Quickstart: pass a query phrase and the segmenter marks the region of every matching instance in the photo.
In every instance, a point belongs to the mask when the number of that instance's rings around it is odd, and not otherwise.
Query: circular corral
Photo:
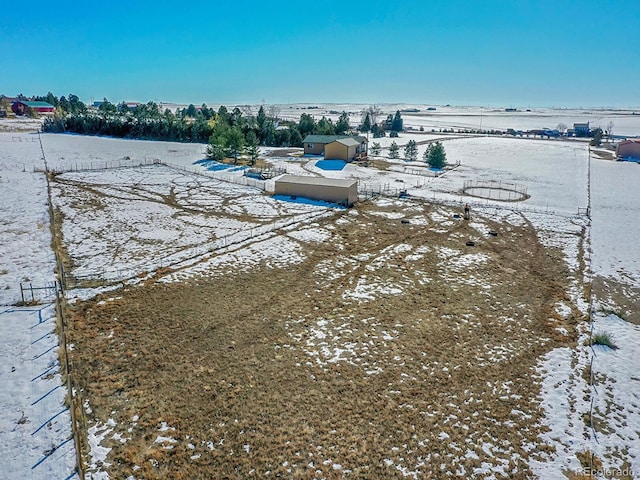
[[[463,194],[473,197],[499,201],[512,202],[524,201],[530,198],[527,192],[527,187],[523,185],[499,181],[487,180],[466,180],[462,190]]]

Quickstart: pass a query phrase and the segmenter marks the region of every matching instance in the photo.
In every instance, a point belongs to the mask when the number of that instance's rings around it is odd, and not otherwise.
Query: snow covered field
[[[58,355],[58,338],[55,331],[56,323],[54,307],[50,304],[37,306],[16,308],[0,306],[0,396],[0,477],[4,479],[34,479],[50,480],[79,479],[75,472],[76,456],[73,438],[71,434],[71,421],[68,407],[65,403],[66,389],[62,383]]]
[[[211,270],[227,271],[242,258],[278,265],[302,259],[301,241],[324,242],[332,233],[313,221],[336,212],[329,207],[282,202],[263,196],[257,189],[230,184],[157,165],[146,167],[60,174],[53,188],[54,204],[64,216],[62,231],[76,274],[99,271],[112,273],[121,280],[171,264],[182,267],[164,281],[184,280]],[[349,164],[341,171],[324,171],[314,166],[316,159],[268,158],[277,166],[285,166],[290,173],[358,179],[362,184],[387,185],[390,192],[406,188],[411,196],[428,200],[473,204],[473,208],[508,224],[533,223],[545,245],[561,248],[572,273],[573,289],[570,300],[584,316],[588,311],[582,275],[586,270],[629,286],[640,284],[640,263],[635,240],[640,237],[640,224],[634,220],[640,213],[640,166],[592,159],[591,222],[577,211],[587,206],[588,151],[585,144],[481,137],[445,140],[448,162],[460,162],[460,166],[437,178],[410,173],[421,166],[400,160],[384,171]],[[590,410],[591,387],[582,376],[592,357],[586,331],[581,329],[579,346],[555,350],[542,359],[539,372],[543,386],[540,399],[550,431],[546,439],[558,445],[553,461],[532,465],[540,478],[557,478],[560,469],[575,470],[581,468],[576,455],[591,450],[608,466],[621,467],[623,457],[637,473],[640,469],[640,456],[637,420],[640,416],[640,384],[632,367],[640,351],[639,328],[610,314],[598,313],[594,327],[611,333],[620,349],[613,351],[598,347],[592,369],[598,380],[594,417],[608,427],[599,427],[596,440],[583,418]],[[0,135],[0,227],[0,304],[10,305],[19,300],[19,282],[45,283],[54,280],[45,178],[32,170],[43,166],[38,135],[4,133]],[[13,345],[16,351],[3,361],[2,376],[16,374],[16,390],[22,395],[0,396],[2,409],[0,443],[16,459],[20,452],[32,451],[21,464],[13,459],[9,472],[34,465],[47,448],[69,436],[68,415],[63,412],[63,387],[48,396],[53,406],[40,410],[30,404],[59,383],[55,349],[42,357],[53,376],[40,384],[30,381],[39,374],[35,348],[56,344],[50,307],[45,308],[42,324],[33,322],[36,310],[14,311],[0,306],[0,335],[7,341],[1,352]],[[96,164],[121,160],[156,160],[187,166],[203,158],[204,146],[63,135],[41,135],[48,167]],[[526,186],[530,199],[512,204],[468,198],[460,193],[465,180],[494,180]],[[364,282],[344,291],[345,299],[367,301],[379,295],[394,295],[394,289]],[[71,441],[40,465],[56,462],[55,478],[66,478],[73,470],[74,455]],[[592,112],[590,118],[616,122],[616,134],[636,129],[635,117],[620,117],[611,112]],[[521,122],[549,122],[577,118],[579,113],[547,111],[522,117]],[[34,430],[54,414],[61,412],[51,426],[55,439],[31,435],[15,438],[27,425]],[[189,259],[205,260],[220,238],[235,235],[239,245],[205,261],[192,264]],[[580,245],[581,230],[590,231],[590,245]],[[467,117],[458,112],[442,121],[458,122]],[[318,324],[316,335],[326,335],[327,324]],[[21,410],[32,423],[18,423]],[[23,368],[10,372],[12,358]],[[496,113],[494,121],[503,121],[509,116]],[[272,236],[274,229],[282,229],[286,235]],[[399,145],[414,136],[400,135]],[[562,313],[569,307],[558,305]],[[299,223],[288,227],[286,221]]]
[[[40,286],[55,279],[53,268],[55,262],[53,254],[50,248],[51,240],[49,225],[46,182],[43,174],[33,173],[33,165],[42,166],[40,147],[36,136],[25,134],[15,135],[0,133],[0,191],[2,195],[0,202],[0,225],[1,229],[0,256],[0,305],[14,303],[21,299],[19,286],[20,282],[31,283]]]
[[[592,159],[592,193],[593,223],[591,232],[593,252],[593,269],[596,274],[614,279],[635,286],[640,285],[640,254],[638,250],[638,241],[640,237],[640,224],[637,220],[640,216],[640,165],[628,162],[614,162]]]
[[[413,128],[417,130],[421,127],[427,132],[443,129],[472,129],[525,130],[549,128],[554,129],[561,123],[570,128],[576,123],[590,123],[591,128],[605,128],[610,122],[614,122],[614,135],[640,136],[640,106],[623,110],[618,109],[586,108],[582,109],[536,108],[519,105],[516,112],[506,112],[505,108],[470,106],[452,106],[409,104],[380,104],[379,107],[383,112],[378,121],[384,120],[387,114],[393,114],[398,110],[418,109],[419,112],[402,112],[405,128]],[[312,114],[317,120],[323,116],[336,120],[342,111],[350,113],[351,123],[355,126],[361,121],[361,112],[370,105],[352,104],[318,104],[311,110],[307,104],[281,105],[281,117],[298,120],[302,113]],[[435,107],[436,111],[428,111],[428,107]]]
[[[319,205],[278,201],[254,188],[231,184],[187,173],[160,165],[146,167],[129,168],[92,172],[68,173],[58,176],[53,184],[54,204],[64,218],[62,232],[69,255],[74,259],[74,268],[69,274],[75,277],[102,277],[112,282],[136,277],[143,273],[151,273],[159,268],[179,265],[184,268],[190,261],[199,260],[208,253],[272,232],[293,223],[299,224],[312,220],[333,210]],[[77,208],[86,204],[89,208]]]
[[[0,133],[0,384],[0,478],[64,479],[79,478],[74,474],[76,457],[71,431],[70,414],[65,404],[66,388],[61,382],[55,312],[50,298],[37,307],[8,307],[21,300],[20,285],[42,287],[54,280],[55,258],[51,249],[46,181],[44,175],[33,173],[33,165],[42,166],[40,145],[32,134]],[[47,291],[35,291],[35,298],[42,300]],[[24,300],[32,301],[30,290]]]

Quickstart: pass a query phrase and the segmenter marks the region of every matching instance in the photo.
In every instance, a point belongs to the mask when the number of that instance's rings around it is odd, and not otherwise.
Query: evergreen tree
[[[266,126],[267,124],[267,118],[264,111],[264,107],[261,105],[256,119],[258,131],[257,135],[260,143],[264,144],[267,134]]]
[[[399,147],[395,141],[393,141],[390,146],[389,149],[389,158],[395,159],[399,158]]]
[[[603,133],[603,132],[601,128],[596,128],[593,132],[593,137],[589,144],[592,146],[600,146],[602,141]]]
[[[331,119],[327,119],[324,115],[321,120],[317,123],[315,131],[317,134],[324,135],[336,135],[336,128]]]
[[[388,115],[382,126],[385,131],[392,130],[393,124],[393,115],[389,114]]]
[[[220,161],[224,159],[227,155],[229,130],[228,125],[224,122],[217,122],[214,127],[209,142],[206,153],[207,157]]]
[[[335,132],[337,135],[341,135],[346,133],[350,128],[349,116],[347,112],[343,111],[338,120],[335,127]]]
[[[404,153],[405,159],[409,160],[414,161],[417,159],[418,154],[418,150],[416,142],[414,140],[410,140],[405,146],[404,149]]]
[[[227,146],[228,152],[234,159],[234,163],[237,163],[238,154],[242,151],[245,143],[245,138],[241,130],[238,126],[234,126],[229,129],[227,135]]]
[[[403,121],[399,110],[397,110],[393,119],[391,123],[391,126],[390,130],[392,131],[399,132],[403,131]]]
[[[265,137],[264,144],[267,146],[276,146],[277,139],[276,136],[276,131],[274,125],[273,127],[273,123],[269,122],[267,125],[266,135]]]
[[[291,132],[290,139],[290,146],[295,147],[302,147],[303,145],[303,139],[298,129],[294,127],[290,127],[290,134]]]
[[[227,109],[225,105],[221,105],[218,110],[217,115],[218,120],[223,122],[227,124],[229,123],[229,114]]]
[[[316,130],[315,120],[310,114],[304,113],[300,116],[299,125],[299,130],[302,137],[303,138],[312,133]]]
[[[282,129],[280,130],[276,130],[276,141],[277,145],[282,147],[286,147],[290,146],[291,134],[289,129]]]
[[[446,154],[443,145],[438,141],[430,144],[427,150],[427,163],[433,168],[444,168],[446,161]]]
[[[366,133],[370,131],[371,131],[372,127],[371,121],[370,114],[371,113],[367,112],[359,129],[361,132]]]
[[[190,104],[187,108],[184,113],[184,115],[188,117],[195,118],[197,114],[197,112],[196,107],[192,104]]]
[[[247,135],[246,140],[245,150],[245,154],[249,157],[249,165],[254,166],[259,156],[258,139],[254,132],[250,131]]]
[[[374,138],[378,138],[385,137],[385,133],[384,129],[381,125],[375,124],[373,124],[371,130],[372,133]]]
[[[370,153],[374,156],[378,156],[380,154],[381,150],[381,146],[379,142],[373,142],[373,143],[370,149]]]

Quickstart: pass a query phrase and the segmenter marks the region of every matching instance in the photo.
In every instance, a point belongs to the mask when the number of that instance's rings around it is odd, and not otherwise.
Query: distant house
[[[348,207],[354,204],[357,200],[357,181],[352,179],[340,179],[306,176],[284,175],[275,181],[275,195],[280,195],[292,197],[300,197],[340,204]]]
[[[619,143],[616,148],[616,155],[618,159],[625,159],[640,160],[640,139],[629,139]]]
[[[359,153],[365,152],[366,156],[368,140],[364,137],[360,136],[336,135],[308,135],[303,139],[304,149],[304,155],[325,155],[325,146],[335,141],[349,138],[357,141],[360,146],[359,149]]]
[[[30,107],[36,113],[54,113],[54,106],[46,102],[42,101],[28,101],[18,100],[13,103],[11,108],[13,112],[17,115],[25,115]]]
[[[573,128],[574,135],[577,137],[585,137],[589,136],[591,131],[590,129],[589,122],[585,123],[574,123]]]

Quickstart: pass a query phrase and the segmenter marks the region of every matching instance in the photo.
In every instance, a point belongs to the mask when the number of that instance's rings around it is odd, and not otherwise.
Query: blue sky
[[[379,103],[396,102],[463,105],[524,106],[640,106],[640,0],[580,1],[513,0],[331,1],[319,2],[230,0],[218,2],[112,1],[105,3],[33,0],[19,16],[9,16],[18,10],[2,8],[0,34],[0,94],[77,94],[85,101],[96,99],[207,103],[259,103],[328,102]]]

